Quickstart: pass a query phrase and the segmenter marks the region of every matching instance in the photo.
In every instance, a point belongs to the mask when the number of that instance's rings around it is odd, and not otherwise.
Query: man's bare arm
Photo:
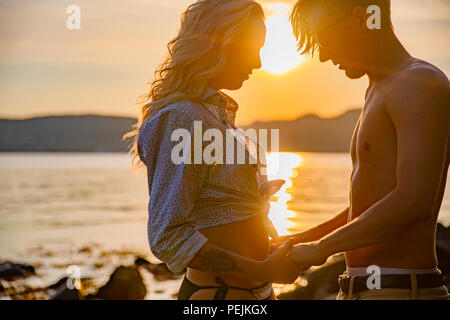
[[[386,241],[394,235],[417,223],[430,219],[436,203],[438,191],[443,179],[443,173],[448,164],[446,158],[450,127],[450,91],[448,83],[436,76],[434,71],[424,68],[418,70],[410,71],[411,75],[397,87],[393,93],[386,111],[391,118],[397,133],[397,187],[383,199],[371,207],[357,219],[327,236],[318,242],[304,247],[296,247],[292,250],[291,259],[307,267],[324,263],[329,256],[339,252],[353,250],[377,244]],[[419,78],[426,79],[424,82],[418,83]]]
[[[332,232],[345,225],[348,221],[349,207],[343,210],[343,211],[333,218],[315,227],[303,232],[293,235],[280,237],[274,242],[279,243],[283,242],[289,239],[289,238],[293,238],[295,244],[311,242],[319,240]]]

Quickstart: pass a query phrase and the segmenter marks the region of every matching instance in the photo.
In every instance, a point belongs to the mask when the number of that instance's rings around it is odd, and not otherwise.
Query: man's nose
[[[330,56],[328,52],[324,49],[321,47],[319,50],[319,58],[321,62],[325,62],[329,60],[330,60]]]

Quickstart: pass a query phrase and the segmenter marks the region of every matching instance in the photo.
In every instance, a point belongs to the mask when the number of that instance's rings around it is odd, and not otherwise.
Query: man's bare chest
[[[352,156],[354,163],[372,165],[379,164],[388,159],[396,159],[396,137],[395,128],[391,120],[386,111],[386,98],[382,91],[369,94],[359,120],[352,139],[351,150]]]

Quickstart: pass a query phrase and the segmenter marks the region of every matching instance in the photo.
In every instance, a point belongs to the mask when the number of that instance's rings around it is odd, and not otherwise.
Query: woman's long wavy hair
[[[264,20],[264,13],[262,7],[253,0],[201,0],[189,6],[187,10],[181,16],[181,26],[177,36],[167,44],[168,55],[155,72],[155,79],[149,83],[150,87],[149,92],[137,98],[137,104],[141,106],[142,113],[137,123],[133,126],[133,130],[124,135],[123,140],[131,140],[129,152],[131,156],[134,169],[143,166],[138,154],[138,139],[143,125],[155,112],[176,101],[186,100],[197,101],[201,99],[210,80],[219,75],[225,68],[227,61],[223,52],[227,45],[235,39],[246,27],[250,19],[256,16]]]

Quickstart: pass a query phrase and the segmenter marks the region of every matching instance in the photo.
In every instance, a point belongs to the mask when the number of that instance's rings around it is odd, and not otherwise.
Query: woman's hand
[[[299,268],[288,258],[288,254],[289,254],[294,244],[294,240],[290,239],[285,242],[276,250],[269,255],[261,264],[261,273],[260,277],[263,281],[272,283],[276,283],[289,284],[295,282],[298,277],[299,273]]]

